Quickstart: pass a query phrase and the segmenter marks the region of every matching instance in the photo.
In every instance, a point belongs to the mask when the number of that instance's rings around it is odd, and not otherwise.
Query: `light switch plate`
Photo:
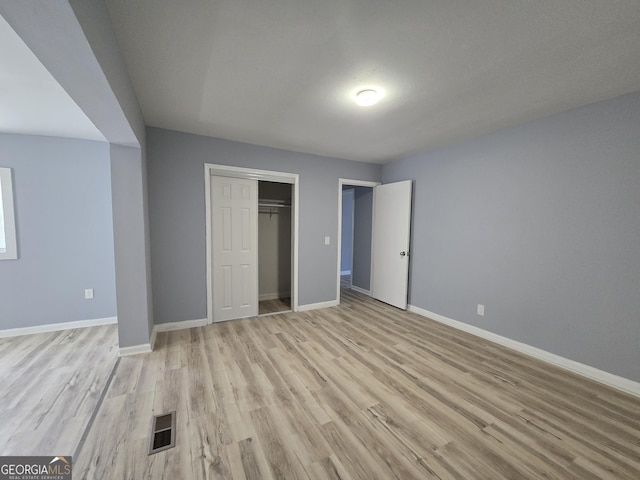
[[[330,245],[330,236],[325,236],[324,239],[324,244],[326,245]]]

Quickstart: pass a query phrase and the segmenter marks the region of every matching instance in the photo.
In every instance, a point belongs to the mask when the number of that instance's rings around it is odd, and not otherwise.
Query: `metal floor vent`
[[[171,413],[153,417],[152,424],[151,437],[149,449],[149,454],[153,454],[171,448],[175,446],[175,434],[176,426],[175,424],[176,412],[169,412]]]

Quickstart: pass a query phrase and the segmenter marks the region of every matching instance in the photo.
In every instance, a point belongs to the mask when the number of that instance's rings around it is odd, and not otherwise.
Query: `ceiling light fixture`
[[[378,102],[380,98],[380,94],[376,90],[370,89],[365,89],[360,91],[356,94],[356,98],[355,100],[358,105],[363,106],[369,106],[373,105]]]

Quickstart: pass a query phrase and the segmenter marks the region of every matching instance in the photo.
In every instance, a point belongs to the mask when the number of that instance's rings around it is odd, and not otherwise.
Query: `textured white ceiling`
[[[326,0],[106,0],[107,6],[147,124],[154,126],[299,151],[363,161],[383,162],[640,89],[640,2],[636,0]],[[352,94],[366,86],[384,90],[384,99],[374,107],[357,107]]]
[[[41,63],[1,15],[0,17],[0,132],[64,137],[103,141],[106,141],[101,133]]]

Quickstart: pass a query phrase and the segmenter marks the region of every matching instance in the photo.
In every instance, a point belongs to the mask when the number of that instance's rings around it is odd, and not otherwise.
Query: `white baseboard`
[[[154,325],[154,332],[164,332],[191,328],[204,326],[208,325],[208,321],[205,317],[204,319],[200,319],[188,320],[176,322],[162,323]]]
[[[290,292],[280,292],[278,293],[272,293],[260,294],[259,297],[259,301],[266,300],[271,300],[285,298],[290,298],[291,296]]]
[[[408,310],[436,321],[504,346],[562,368],[636,396],[640,397],[640,383],[598,369],[566,358],[541,349],[488,331],[429,311],[409,304]]]
[[[358,287],[352,284],[350,288],[355,291],[366,295],[371,296],[371,294],[370,290],[366,290],[360,287]]]
[[[43,325],[39,326],[17,328],[0,330],[0,338],[5,338],[26,335],[41,333],[45,333],[72,329],[114,324],[117,324],[117,317],[108,317],[106,318],[93,319]]]
[[[145,344],[127,347],[123,347],[119,349],[119,356],[125,356],[134,355],[153,352],[158,332],[164,332],[191,328],[196,327],[204,326],[208,325],[208,319],[197,319],[195,320],[191,320],[158,324],[154,325],[149,343]]]
[[[127,356],[141,354],[148,353],[152,352],[152,348],[150,343],[145,344],[137,345],[126,347],[119,347],[119,356]]]
[[[321,302],[312,304],[300,305],[298,307],[296,311],[306,311],[318,309],[331,307],[339,305],[339,301],[337,300],[333,300],[331,301]]]
[[[340,275],[351,275],[351,271],[349,270],[345,270],[347,271],[342,271],[341,270]]]

